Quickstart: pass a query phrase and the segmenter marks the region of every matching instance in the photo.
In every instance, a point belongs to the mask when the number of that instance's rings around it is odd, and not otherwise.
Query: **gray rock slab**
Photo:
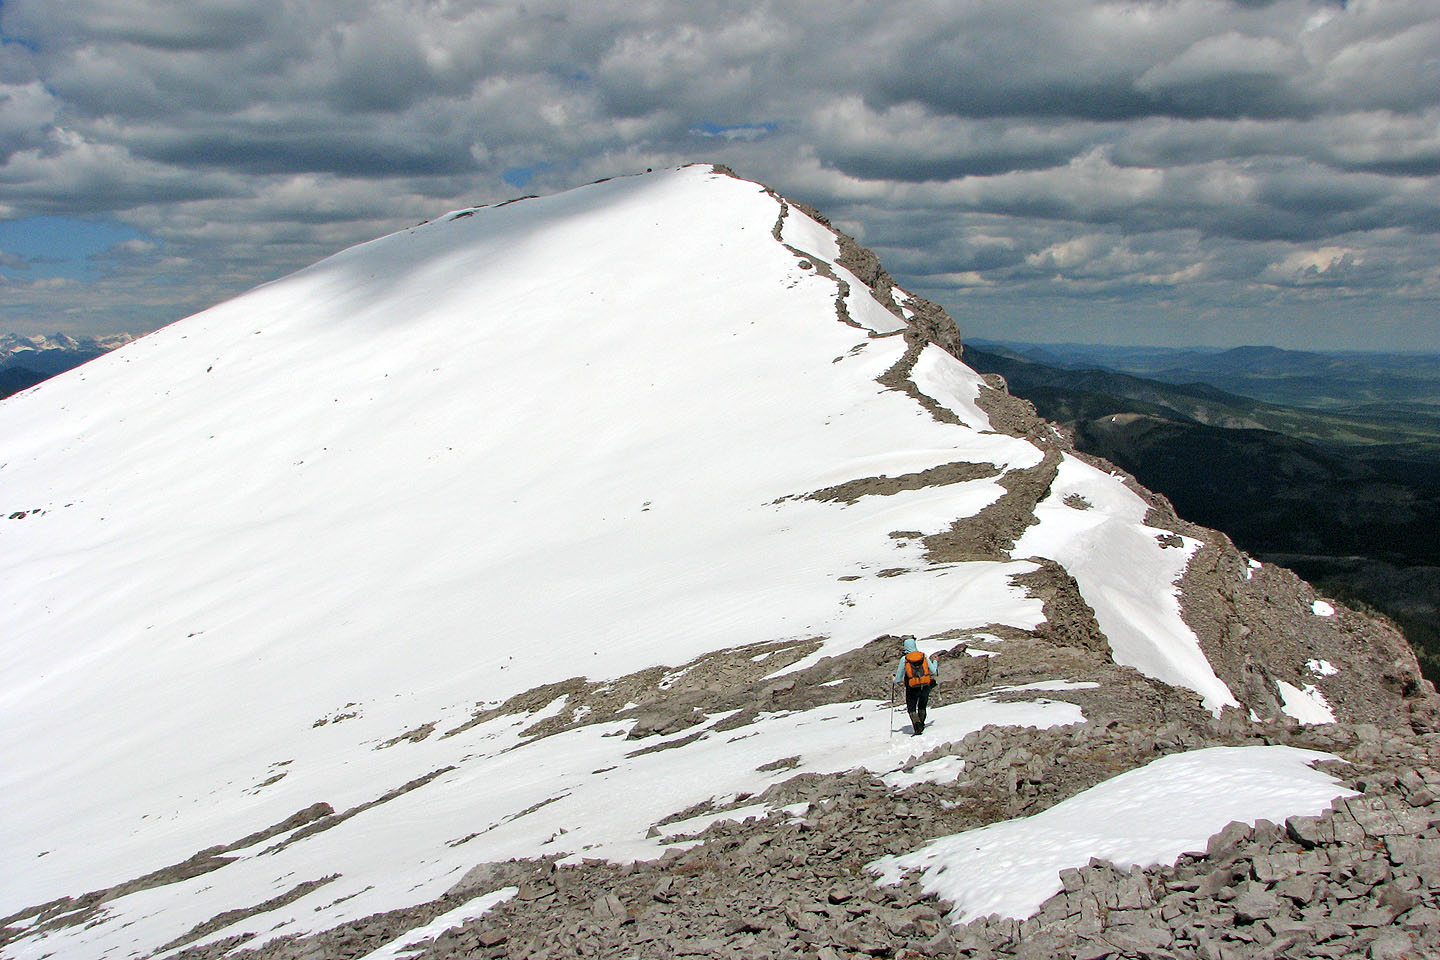
[[[1264,919],[1277,917],[1283,910],[1279,897],[1272,893],[1251,890],[1236,898],[1231,905],[1235,909],[1236,921],[1243,923],[1251,923]]]
[[[1417,808],[1397,802],[1394,798],[1386,796],[1362,796],[1340,801],[1336,805],[1343,804],[1360,828],[1370,837],[1385,837],[1399,834],[1418,835],[1428,827],[1434,818],[1426,807]]]

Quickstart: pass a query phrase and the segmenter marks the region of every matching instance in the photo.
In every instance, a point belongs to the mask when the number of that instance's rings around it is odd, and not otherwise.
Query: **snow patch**
[[[1316,599],[1312,604],[1312,611],[1316,616],[1325,617],[1330,617],[1335,615],[1335,608],[1329,603],[1323,600]]]
[[[1006,642],[1003,638],[987,633],[978,633],[970,636],[966,642],[965,653],[972,657],[992,657],[1000,655],[1000,651],[983,648],[978,648],[973,644],[1002,645]]]
[[[851,271],[837,263],[832,263],[831,268],[838,278],[849,286],[846,302],[846,309],[851,319],[866,329],[879,334],[893,334],[907,329],[907,323],[877,301],[868,287]]]
[[[944,350],[932,344],[923,349],[911,372],[911,379],[922,393],[951,410],[971,429],[979,431],[992,431],[993,426],[987,414],[982,411],[976,403],[980,390],[985,384],[983,378]],[[1007,438],[1018,444],[1025,442],[1014,438]]]
[[[997,693],[1007,693],[1037,691],[1055,692],[1069,690],[1084,690],[1100,688],[1100,683],[1063,680],[1053,680],[1029,683],[1022,685],[1001,687],[992,692]]]
[[[958,778],[965,768],[964,760],[955,756],[945,756],[918,765],[909,770],[897,770],[880,777],[892,789],[902,789],[909,786],[924,783],[940,784],[952,782]]]
[[[491,909],[518,894],[519,887],[507,887],[475,898],[436,918],[428,924],[411,930],[395,940],[364,956],[361,960],[407,960],[402,954],[416,954],[420,952],[424,943],[437,937],[449,930],[461,927],[467,923],[480,918]]]
[[[745,823],[752,819],[764,819],[776,811],[793,817],[806,811],[809,805],[808,801],[775,807],[762,803],[752,804],[705,814],[666,824],[661,830],[663,836],[661,842],[672,847],[675,843],[673,838],[699,835],[715,823],[724,822]]]
[[[1320,814],[1336,797],[1356,795],[1310,765],[1331,755],[1283,746],[1213,747],[1169,756],[1113,778],[1032,817],[1003,822],[934,840],[912,853],[881,858],[868,866],[882,884],[896,884],[910,871],[920,871],[923,889],[955,904],[949,918],[958,923],[993,914],[1022,920],[1034,914],[1047,899],[1062,890],[1059,871],[1086,865],[1092,856],[1110,861],[1122,868],[1173,863],[1184,852],[1204,849],[1209,838],[1232,821],[1281,823],[1291,816]]]
[[[1283,702],[1283,711],[1289,716],[1305,724],[1328,724],[1336,722],[1333,710],[1321,691],[1311,683],[1299,688],[1284,681],[1277,681],[1277,686]]]
[[[809,256],[832,265],[840,256],[841,252],[838,239],[833,231],[795,207],[791,204],[781,228],[781,241],[800,250]]]
[[[1306,666],[1309,671],[1319,676],[1330,676],[1338,674],[1339,670],[1326,660],[1320,659],[1313,659],[1306,662]]]

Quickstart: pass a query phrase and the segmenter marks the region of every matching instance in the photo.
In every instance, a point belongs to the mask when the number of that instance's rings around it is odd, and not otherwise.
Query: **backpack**
[[[913,687],[930,685],[934,682],[929,667],[927,659],[919,650],[905,654],[905,675],[907,679],[907,686]]]

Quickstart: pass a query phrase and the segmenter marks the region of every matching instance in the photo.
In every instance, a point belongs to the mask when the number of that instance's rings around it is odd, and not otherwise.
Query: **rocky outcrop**
[[[1338,715],[1355,722],[1397,723],[1429,731],[1437,728],[1437,707],[1433,687],[1422,677],[1413,651],[1396,628],[1382,618],[1364,615],[1337,602],[1318,597],[1313,588],[1284,568],[1251,562],[1222,535],[1204,531],[1210,538],[1191,560],[1181,584],[1182,612],[1216,671],[1244,703],[1262,717],[1278,718],[1284,714],[1277,684],[1318,689]]]
[[[1035,506],[1047,493],[1056,475],[1060,458],[1059,449],[1049,449],[1041,462],[1033,467],[1009,470],[996,482],[1007,491],[1000,498],[974,515],[954,520],[947,530],[923,538],[928,558],[937,563],[971,560],[1007,560],[1011,558],[1010,551],[1027,527],[1035,523]]]
[[[1093,609],[1086,603],[1075,580],[1056,561],[1042,560],[1038,570],[1012,578],[1016,583],[1025,587],[1031,596],[1040,598],[1044,603],[1045,622],[1036,629],[1040,638],[1059,645],[1079,647],[1102,654],[1108,653],[1108,644],[1095,618]]]

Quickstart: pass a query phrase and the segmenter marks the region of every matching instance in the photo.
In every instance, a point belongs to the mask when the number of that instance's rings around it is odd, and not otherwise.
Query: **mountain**
[[[817,213],[718,167],[691,166],[448,215],[357,247],[147,336],[0,404],[0,920],[3,957],[213,957],[967,955],[1241,955],[1321,940],[1338,955],[1436,946],[1437,698],[1399,634],[1190,522],[1113,466],[1078,453],[1027,405],[963,364],[956,326]],[[942,681],[922,735],[891,704],[900,636],[915,634]]]
[[[21,391],[133,340],[129,333],[77,338],[59,332],[52,336],[43,335],[23,336],[12,334],[0,334],[0,399]]]

